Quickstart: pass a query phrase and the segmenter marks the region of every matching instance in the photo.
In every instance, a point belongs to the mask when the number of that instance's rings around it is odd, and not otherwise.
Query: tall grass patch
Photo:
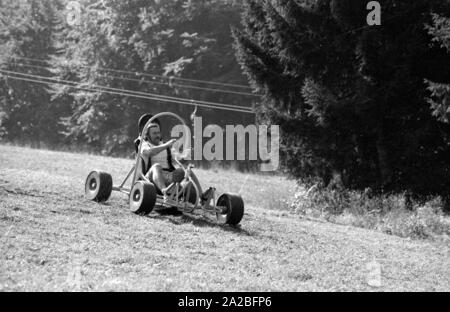
[[[308,190],[299,186],[290,202],[290,210],[297,215],[322,219],[339,224],[354,226],[381,231],[388,234],[406,238],[421,239],[443,239],[448,240],[450,236],[450,216],[444,213],[444,203],[442,198],[438,196],[420,200],[413,200],[407,193],[395,194],[381,194],[373,195],[370,190],[362,191],[351,191],[339,189],[323,189],[313,188]]]

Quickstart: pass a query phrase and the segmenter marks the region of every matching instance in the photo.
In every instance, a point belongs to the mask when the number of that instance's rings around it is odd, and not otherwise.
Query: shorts
[[[170,171],[166,169],[163,169],[162,173],[166,182],[166,184],[171,184],[175,182],[179,183],[182,182],[185,176],[185,173],[183,169],[179,168],[172,171]]]

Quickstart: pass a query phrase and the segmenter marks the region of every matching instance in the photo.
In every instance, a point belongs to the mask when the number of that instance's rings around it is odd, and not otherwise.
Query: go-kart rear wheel
[[[131,191],[129,201],[130,210],[134,213],[140,215],[146,215],[152,212],[155,206],[157,197],[157,193],[156,189],[154,185],[148,182],[144,181],[137,181],[134,185]]]
[[[85,195],[87,199],[101,203],[107,201],[111,195],[113,186],[112,176],[108,173],[97,171],[92,171],[88,176],[86,180],[85,187]]]
[[[234,194],[222,194],[217,201],[216,206],[221,207],[225,207],[223,214],[217,213],[217,217],[219,221],[225,216],[225,223],[231,225],[236,225],[240,223],[243,217],[244,213],[244,202],[241,196]]]

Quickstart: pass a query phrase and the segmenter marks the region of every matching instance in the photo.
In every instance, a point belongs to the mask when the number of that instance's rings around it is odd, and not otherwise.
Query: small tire
[[[100,203],[106,202],[110,198],[112,191],[113,187],[113,183],[112,176],[107,173],[99,171],[92,171],[88,176],[85,183],[85,197],[90,200]]]
[[[222,215],[226,216],[226,224],[233,225],[238,225],[241,221],[244,215],[244,202],[241,196],[234,194],[222,194],[217,201],[216,206],[222,206],[227,208],[223,214],[216,214],[219,220]]]
[[[157,196],[157,192],[155,186],[151,183],[144,181],[137,181],[134,185],[131,191],[129,201],[129,205],[131,212],[140,215],[147,215],[152,212],[156,204]]]

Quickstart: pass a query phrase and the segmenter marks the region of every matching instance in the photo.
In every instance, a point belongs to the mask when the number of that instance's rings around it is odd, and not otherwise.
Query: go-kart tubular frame
[[[211,213],[216,214],[218,221],[234,225],[238,224],[241,220],[244,214],[244,203],[241,197],[235,194],[224,194],[217,199],[216,189],[212,187],[212,192],[209,192],[208,197],[202,201],[200,200],[201,196],[198,186],[192,179],[192,170],[194,166],[190,164],[186,166],[181,163],[176,154],[173,159],[185,173],[183,181],[175,181],[170,185],[166,196],[156,194],[156,201],[152,204],[162,208],[175,208],[183,213],[191,213],[198,209]],[[136,196],[135,186],[142,182],[153,187],[153,183],[148,179],[140,169],[142,162],[142,144],[140,144],[134,165],[123,181],[119,186],[112,186],[112,191],[123,193],[129,196],[131,210],[137,213],[137,209],[133,208],[133,201],[137,201],[142,205],[142,200],[139,196],[144,196],[145,191],[142,188],[142,192]],[[163,117],[172,117],[176,119],[185,127],[187,127],[183,119],[174,113],[168,112],[163,112],[152,117],[146,124],[142,133],[146,133],[154,121]],[[189,138],[185,136],[184,148],[190,146]],[[132,177],[131,183],[132,189],[124,187]],[[153,210],[153,206],[152,209],[147,210],[145,214]],[[86,189],[90,182],[86,181]]]

